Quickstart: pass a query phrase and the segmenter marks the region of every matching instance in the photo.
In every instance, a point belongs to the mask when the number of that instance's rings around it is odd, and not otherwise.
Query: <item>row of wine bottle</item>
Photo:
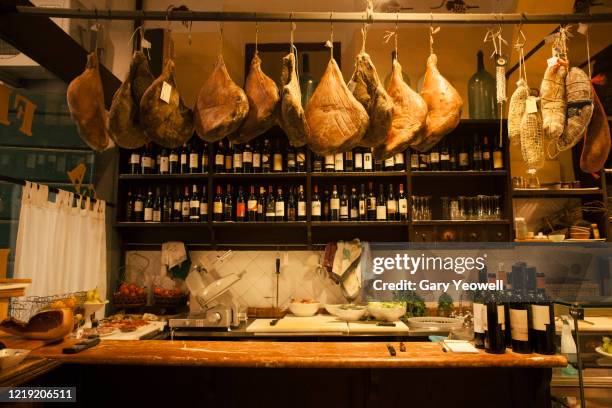
[[[290,145],[282,148],[278,138],[272,148],[269,138],[265,138],[261,143],[257,140],[243,144],[235,144],[222,140],[217,143],[213,158],[213,169],[215,173],[259,173],[282,172],[306,172],[306,151],[304,147],[295,148]],[[475,133],[473,146],[468,148],[464,142],[458,150],[445,141],[439,146],[435,146],[428,152],[422,153],[410,151],[410,166],[412,171],[495,170],[503,169],[503,153],[497,145],[492,149],[486,136],[482,140]],[[129,174],[186,174],[207,173],[209,169],[209,149],[207,143],[198,143],[193,140],[179,149],[168,149],[147,144],[140,150],[133,150],[129,157]],[[345,152],[321,156],[313,155],[312,172],[344,172],[401,171],[405,170],[405,152],[400,152],[384,160],[379,160],[374,156],[373,149],[359,147]]]
[[[399,184],[396,194],[393,184],[389,184],[386,190],[384,185],[380,184],[378,194],[374,194],[374,184],[370,181],[367,194],[365,184],[361,184],[358,192],[355,186],[342,185],[340,191],[335,184],[331,190],[325,189],[320,196],[318,185],[313,186],[310,207],[311,221],[408,221],[408,199],[405,193],[403,184]],[[307,221],[307,202],[303,185],[288,187],[260,186],[258,191],[253,184],[246,193],[241,185],[236,189],[228,183],[225,190],[218,184],[212,202],[212,219],[217,222],[278,221]],[[164,195],[158,186],[153,193],[153,188],[149,187],[145,197],[139,189],[134,195],[130,189],[126,202],[125,220],[135,222],[204,222],[208,220],[208,202],[205,185],[200,189],[194,184],[190,187],[185,185],[183,195],[177,187],[174,194],[168,186]]]
[[[484,348],[486,352],[497,354],[505,353],[506,347],[511,347],[513,352],[522,353],[556,354],[555,334],[554,306],[551,300],[547,297],[544,284],[545,278],[544,273],[536,273],[535,268],[528,267],[523,263],[518,263],[513,266],[511,273],[505,273],[502,263],[497,273],[488,273],[485,281],[492,284],[501,279],[506,289],[502,291],[474,291],[473,296],[473,318],[475,347]],[[529,275],[537,277],[532,280]]]

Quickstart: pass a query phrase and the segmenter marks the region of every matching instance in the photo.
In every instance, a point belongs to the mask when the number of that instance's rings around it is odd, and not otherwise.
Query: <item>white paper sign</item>
[[[537,112],[537,108],[536,97],[532,96],[529,96],[526,101],[526,113],[535,113]]]
[[[160,99],[167,103],[169,103],[171,94],[172,86],[166,82],[164,81],[162,85],[162,87],[160,95]]]
[[[583,35],[587,35],[586,34],[588,30],[588,24],[580,23],[579,24],[577,30],[577,32]]]

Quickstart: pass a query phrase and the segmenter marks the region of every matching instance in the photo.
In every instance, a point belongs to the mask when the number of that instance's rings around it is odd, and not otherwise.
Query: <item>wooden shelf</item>
[[[412,223],[414,225],[457,225],[461,226],[476,225],[506,225],[511,224],[511,220],[413,220]]]
[[[405,169],[400,171],[389,171],[367,172],[312,172],[311,174],[313,178],[335,178],[358,177],[374,178],[397,177],[406,177],[406,173]]]
[[[607,174],[612,174],[612,169],[604,169],[604,172]]]
[[[208,178],[209,173],[189,173],[187,174],[120,174],[119,177],[120,180],[143,181],[171,180],[180,180]]]
[[[410,222],[404,221],[312,221],[311,223],[312,227],[377,227],[402,226],[408,226]]]
[[[499,176],[504,177],[508,174],[506,170],[479,171],[469,171],[412,171],[411,174],[412,177],[464,177],[468,176],[472,177],[493,176]]]
[[[266,178],[270,179],[279,178],[306,178],[307,172],[283,172],[281,173],[213,173],[212,176],[213,179],[234,179],[238,178],[243,179],[262,179]]]
[[[241,227],[251,228],[288,227],[307,227],[307,221],[282,221],[277,222],[257,221],[247,221],[243,222],[229,221],[213,221],[212,224],[214,228],[228,228]]]
[[[576,197],[598,195],[603,195],[603,190],[599,188],[579,188],[577,189],[561,189],[557,190],[549,189],[550,190],[542,189],[531,189],[513,190],[512,194],[514,198],[546,197],[557,197],[561,198],[566,197]]]

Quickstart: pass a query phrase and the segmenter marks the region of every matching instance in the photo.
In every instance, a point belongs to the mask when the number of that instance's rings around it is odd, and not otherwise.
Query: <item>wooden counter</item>
[[[67,363],[118,365],[195,366],[222,367],[283,368],[472,368],[497,367],[520,368],[541,368],[562,367],[568,365],[565,357],[559,355],[549,356],[533,354],[516,354],[509,351],[501,355],[488,354],[483,351],[477,354],[466,354],[444,353],[439,344],[420,342],[406,342],[406,352],[399,352],[399,343],[393,343],[397,353],[395,357],[390,356],[385,343],[377,342],[274,342],[260,341],[256,342],[244,341],[239,342],[189,341],[150,340],[152,341],[102,341],[98,346],[73,355],[62,354],[62,349],[68,342],[38,348],[31,353],[34,356],[56,360]]]

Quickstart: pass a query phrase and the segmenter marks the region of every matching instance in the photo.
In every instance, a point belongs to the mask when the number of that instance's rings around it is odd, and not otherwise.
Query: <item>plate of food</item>
[[[602,339],[602,345],[595,348],[595,351],[599,354],[606,357],[611,358],[612,358],[612,340],[610,337],[604,336]]]

